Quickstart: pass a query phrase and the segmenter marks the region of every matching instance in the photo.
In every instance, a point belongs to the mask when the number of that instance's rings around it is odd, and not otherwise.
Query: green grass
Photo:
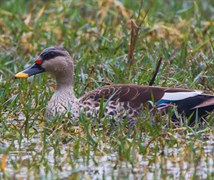
[[[190,127],[184,123],[178,128],[172,128],[169,121],[170,115],[156,115],[153,123],[148,111],[143,113],[133,130],[126,128],[127,122],[120,122],[117,127],[113,127],[111,122],[107,117],[102,128],[97,124],[93,124],[83,115],[75,122],[69,122],[63,116],[54,120],[47,125],[44,119],[44,113],[45,107],[53,92],[54,81],[46,74],[27,79],[14,80],[14,74],[30,66],[34,61],[35,56],[45,48],[52,45],[62,45],[76,55],[75,70],[75,92],[78,98],[86,91],[111,83],[128,83],[148,85],[152,77],[159,58],[163,57],[161,67],[154,84],[158,86],[177,87],[199,89],[212,94],[214,85],[213,77],[214,59],[214,47],[213,4],[212,0],[180,1],[163,0],[143,1],[140,19],[149,11],[140,30],[134,54],[134,61],[128,69],[127,62],[128,46],[130,39],[130,18],[137,19],[140,1],[123,0],[119,1],[108,0],[98,1],[93,0],[55,1],[24,1],[6,0],[0,2],[0,122],[0,179],[24,179],[28,178],[41,179],[81,178],[116,179],[130,179],[134,178],[151,179],[212,179],[214,174],[213,167],[214,162],[213,149],[214,134],[213,127],[214,117],[210,115],[205,126],[197,125]]]

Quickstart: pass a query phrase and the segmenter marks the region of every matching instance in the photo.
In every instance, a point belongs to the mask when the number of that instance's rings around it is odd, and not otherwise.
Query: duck
[[[86,93],[80,98],[76,98],[74,91],[74,56],[69,54],[69,52],[64,48],[60,46],[53,46],[45,49],[35,58],[35,62],[32,66],[25,70],[15,74],[15,78],[26,78],[45,72],[49,73],[56,79],[56,89],[47,105],[45,113],[45,117],[48,121],[60,115],[70,114],[69,119],[76,119],[80,118],[80,114],[83,112],[87,117],[95,119],[101,119],[107,117],[114,119],[127,119],[131,124],[135,124],[138,118],[146,108],[144,107],[148,107],[150,113],[152,113],[156,110],[166,113],[169,111],[170,107],[176,107],[177,112],[172,115],[172,120],[179,120],[178,113],[183,117],[187,117],[191,123],[198,119],[204,119],[214,108],[214,95],[206,94],[201,91],[178,88],[172,88],[153,86],[147,86],[131,84],[120,84],[104,86]]]

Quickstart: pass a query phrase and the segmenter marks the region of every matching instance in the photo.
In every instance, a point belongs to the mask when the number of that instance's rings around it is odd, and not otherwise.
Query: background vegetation
[[[134,130],[129,132],[123,123],[114,131],[107,121],[101,129],[92,127],[90,122],[83,117],[79,121],[77,126],[73,125],[61,124],[62,118],[52,122],[49,126],[45,126],[44,115],[44,109],[54,90],[54,82],[46,73],[26,80],[14,80],[14,74],[28,67],[33,63],[37,53],[50,46],[61,45],[76,55],[75,70],[75,92],[78,98],[86,91],[108,84],[128,83],[148,85],[151,80],[158,62],[162,56],[161,65],[154,84],[158,86],[177,87],[199,89],[212,94],[214,85],[213,77],[214,61],[213,45],[214,35],[214,4],[212,0],[181,0],[177,1],[167,0],[138,1],[126,0],[62,0],[56,1],[28,0],[2,0],[0,4],[0,120],[0,178],[10,179],[15,178],[19,179],[36,178],[44,179],[81,178],[103,179],[108,178],[116,179],[120,178],[167,179],[211,179],[214,175],[214,146],[213,115],[208,116],[206,125],[201,127],[197,124],[192,127],[183,124],[178,128],[171,128],[168,124],[168,117],[157,115],[155,125],[151,123],[149,114],[145,113]],[[144,20],[138,33],[136,44],[131,62],[127,57],[130,51],[129,47],[131,39],[132,26],[140,24]]]

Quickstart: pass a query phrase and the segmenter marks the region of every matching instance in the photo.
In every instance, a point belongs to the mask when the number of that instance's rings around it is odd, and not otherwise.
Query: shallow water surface
[[[194,151],[188,152],[188,157],[186,152],[189,148],[187,143],[182,147],[164,147],[163,150],[155,153],[151,152],[145,155],[140,154],[136,149],[130,149],[130,153],[132,153],[132,160],[124,160],[120,158],[117,152],[106,153],[103,149],[112,149],[108,144],[101,144],[100,153],[98,156],[93,150],[89,151],[86,155],[75,157],[75,153],[72,148],[73,143],[61,144],[59,149],[48,147],[44,152],[44,146],[41,141],[41,137],[38,135],[30,139],[23,138],[21,144],[17,141],[13,141],[13,146],[18,150],[14,151],[10,151],[7,156],[7,163],[4,172],[0,172],[0,177],[4,178],[5,177],[21,179],[35,179],[33,178],[49,179],[76,178],[101,179],[105,177],[105,179],[119,178],[121,179],[125,178],[130,179],[159,179],[163,178],[182,179],[189,179],[193,178],[202,179],[211,179],[214,172],[214,138],[206,135],[205,139],[199,139],[193,146]],[[4,150],[8,149],[9,143],[3,140],[1,144],[1,149]],[[3,160],[3,153],[0,156]],[[191,138],[190,134],[187,138]],[[150,147],[154,146],[152,143]]]

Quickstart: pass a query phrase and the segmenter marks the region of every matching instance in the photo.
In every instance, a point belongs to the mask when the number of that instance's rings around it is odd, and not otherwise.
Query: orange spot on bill
[[[35,63],[39,65],[43,64],[42,63],[42,58],[37,58],[39,59],[36,59]]]

